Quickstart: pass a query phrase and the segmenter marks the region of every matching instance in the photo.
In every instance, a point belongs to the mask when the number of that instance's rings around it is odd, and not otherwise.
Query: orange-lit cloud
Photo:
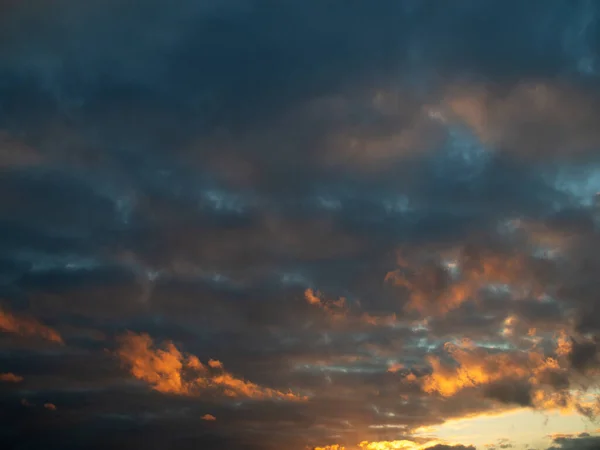
[[[305,292],[305,298],[308,303],[314,305],[321,305],[321,300],[318,296],[319,294],[317,291],[316,293],[311,289],[306,289]]]
[[[222,369],[223,367],[223,363],[217,360],[210,359],[208,362],[208,365],[212,368],[218,369]]]
[[[418,380],[423,390],[428,393],[436,393],[449,398],[464,389],[495,386],[495,394],[490,397],[500,399],[506,397],[508,402],[517,402],[517,385],[525,382],[527,401],[520,397],[520,401],[525,405],[545,410],[557,409],[566,412],[577,411],[582,414],[592,416],[598,413],[597,402],[585,401],[581,391],[570,391],[570,376],[565,337],[561,334],[558,338],[555,350],[556,357],[546,356],[541,351],[534,349],[527,351],[506,351],[499,353],[492,353],[476,346],[473,342],[466,340],[458,344],[446,344],[445,349],[455,364],[450,365],[442,362],[440,358],[433,356],[428,357],[432,372]]]
[[[394,363],[390,365],[389,364],[387,372],[395,373],[404,368],[404,365],[400,363]]]
[[[477,300],[478,295],[483,288],[492,285],[506,285],[511,287],[513,295],[522,297],[527,295],[537,297],[543,293],[542,287],[531,274],[526,255],[504,255],[482,254],[474,256],[467,254],[463,250],[460,255],[453,263],[457,274],[453,276],[441,262],[442,254],[438,255],[440,260],[432,262],[411,264],[401,257],[397,260],[399,268],[386,274],[385,281],[390,282],[396,286],[405,288],[408,292],[409,302],[405,308],[427,314],[442,315],[458,307],[468,300]]]
[[[278,399],[292,401],[301,401],[307,399],[291,392],[284,392],[259,386],[251,382],[238,378],[224,370],[223,365],[219,362],[214,360],[206,366],[200,362],[196,356],[181,353],[172,342],[166,342],[162,348],[155,348],[153,341],[149,335],[128,333],[119,338],[119,347],[116,354],[129,369],[133,376],[147,383],[154,389],[160,392],[191,396],[198,395],[208,391],[215,391],[229,397],[243,397],[257,399]]]
[[[338,444],[334,444],[332,445],[328,445],[321,447],[314,447],[310,450],[345,450],[345,446],[343,446]]]
[[[558,336],[557,341],[556,354],[561,357],[568,356],[572,351],[572,342],[571,340],[564,331],[561,331]]]
[[[22,381],[24,377],[16,375],[12,373],[0,373],[0,382],[8,382],[17,383]]]
[[[348,310],[346,303],[346,299],[342,297],[337,300],[327,300],[323,298],[321,293],[317,291],[316,292],[311,289],[306,289],[304,295],[305,299],[309,304],[318,306],[328,313],[333,319],[338,320],[346,317]]]
[[[579,433],[575,432],[573,433],[552,433],[546,436],[549,438],[553,440],[563,438],[570,438],[577,437]]]
[[[206,414],[201,417],[201,420],[208,421],[216,421],[216,417],[210,414]]]
[[[51,328],[44,325],[35,319],[30,317],[20,316],[15,315],[1,308],[0,309],[0,331],[17,334],[21,336],[35,336],[43,338],[50,341],[61,343],[63,342],[62,338],[58,332]]]
[[[430,356],[428,359],[433,371],[422,379],[422,387],[425,392],[431,393],[435,392],[445,396],[451,396],[464,389],[490,383],[507,377],[522,378],[528,375],[529,369],[526,363],[526,355],[511,355],[506,353],[494,354],[489,354],[484,350],[475,347],[472,343],[466,341],[460,345],[446,344],[445,349],[458,365],[456,367],[445,365],[438,357]]]
[[[53,411],[57,410],[57,408],[54,404],[50,403],[45,403],[43,408]]]
[[[398,319],[395,313],[391,313],[393,314],[385,315],[375,316],[368,313],[363,313],[360,317],[361,322],[369,325],[376,326],[392,326],[397,323]]]
[[[355,305],[351,309],[345,297],[341,297],[336,300],[330,300],[325,298],[321,292],[310,289],[306,289],[304,293],[304,297],[307,303],[319,307],[324,311],[335,321],[340,321],[345,320],[354,324],[359,324],[380,327],[392,326],[397,323],[397,318],[395,314],[383,315],[373,315],[366,312],[361,313],[360,304]]]

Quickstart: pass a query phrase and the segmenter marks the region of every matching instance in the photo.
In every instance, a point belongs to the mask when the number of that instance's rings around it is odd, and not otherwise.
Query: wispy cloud
[[[173,343],[169,342],[165,343],[164,348],[155,348],[152,340],[149,335],[129,333],[119,337],[120,346],[116,353],[121,360],[129,369],[134,377],[146,382],[154,389],[160,392],[194,396],[207,392],[215,391],[227,397],[243,397],[255,399],[274,399],[294,401],[303,401],[307,398],[290,392],[283,392],[259,386],[251,382],[238,378],[224,370],[222,363],[211,359],[207,367],[195,356],[181,353]]]
[[[51,341],[59,343],[63,342],[62,338],[58,332],[51,328],[43,324],[34,318],[22,315],[16,315],[4,309],[0,309],[0,330],[7,333],[12,333],[26,337],[39,337]]]
[[[23,377],[10,372],[8,373],[0,373],[0,382],[18,383],[22,381],[23,381]]]

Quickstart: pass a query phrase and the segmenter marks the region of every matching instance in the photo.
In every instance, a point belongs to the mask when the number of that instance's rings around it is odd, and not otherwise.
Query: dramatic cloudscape
[[[29,0],[0,0],[0,449],[221,450],[595,450],[600,449],[600,2],[593,0]]]

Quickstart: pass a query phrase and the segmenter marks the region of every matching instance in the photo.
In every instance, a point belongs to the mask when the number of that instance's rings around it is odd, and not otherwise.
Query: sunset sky
[[[0,449],[114,450],[599,450],[600,445],[600,0],[0,0]]]

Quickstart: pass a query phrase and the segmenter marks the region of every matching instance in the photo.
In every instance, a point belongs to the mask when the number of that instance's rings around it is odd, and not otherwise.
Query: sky
[[[4,449],[417,450],[596,450],[600,448],[600,90],[600,2],[592,0],[145,0],[0,0],[0,447]]]

